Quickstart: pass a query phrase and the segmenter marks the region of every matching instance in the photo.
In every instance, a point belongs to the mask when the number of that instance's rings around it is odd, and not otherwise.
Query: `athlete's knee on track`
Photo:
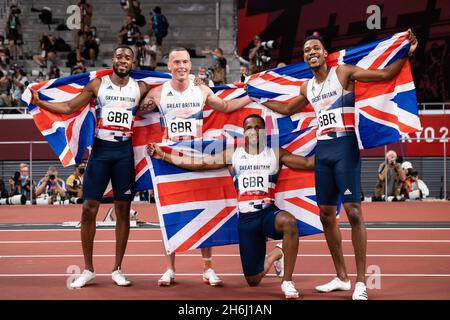
[[[82,222],[91,222],[96,220],[98,205],[86,201],[83,203],[82,218]]]
[[[296,220],[294,216],[290,214],[287,214],[283,216],[282,224],[283,234],[286,235],[294,237],[298,235],[298,229]]]
[[[320,220],[323,226],[326,227],[330,227],[335,225],[336,223],[337,225],[337,221],[335,213],[331,214],[332,213],[322,210],[320,210]]]
[[[254,275],[256,276],[247,276],[245,277],[247,282],[250,287],[253,287],[258,286],[262,279],[263,278],[259,275]]]

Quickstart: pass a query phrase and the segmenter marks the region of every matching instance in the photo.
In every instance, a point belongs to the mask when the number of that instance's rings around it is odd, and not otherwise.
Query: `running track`
[[[94,255],[97,278],[88,286],[79,290],[68,290],[66,284],[70,276],[83,265],[79,230],[43,229],[34,230],[18,228],[13,224],[26,223],[40,224],[79,220],[80,206],[71,205],[62,207],[54,206],[25,207],[19,206],[0,206],[0,290],[0,299],[120,299],[189,300],[193,299],[210,300],[228,299],[265,300],[282,299],[280,288],[280,279],[274,276],[273,268],[258,287],[249,288],[243,277],[237,245],[214,248],[213,255],[214,270],[224,279],[224,287],[211,287],[202,283],[201,278],[202,263],[199,250],[192,251],[177,255],[177,274],[176,283],[170,287],[159,288],[156,283],[166,266],[160,229],[132,228],[123,270],[133,283],[131,287],[121,288],[114,285],[110,277],[114,256],[114,230],[101,228],[97,231]],[[364,203],[365,220],[369,222],[398,222],[395,228],[368,228],[368,254],[367,265],[372,267],[368,274],[373,280],[368,282],[381,287],[368,290],[370,299],[396,300],[421,299],[450,299],[450,204],[446,202],[403,203]],[[322,234],[308,237],[300,238],[299,254],[295,270],[294,279],[303,299],[309,300],[326,299],[349,299],[352,292],[340,292],[321,294],[314,292],[314,286],[330,280],[334,273],[334,267]],[[344,254],[349,274],[354,281],[355,269],[350,229],[342,228]],[[157,222],[154,205],[132,205],[139,213],[139,220]],[[433,227],[421,228],[397,228],[403,222],[433,222]],[[110,205],[103,205],[100,218]],[[276,242],[268,242],[268,249],[272,249]],[[379,278],[372,273],[381,273]]]

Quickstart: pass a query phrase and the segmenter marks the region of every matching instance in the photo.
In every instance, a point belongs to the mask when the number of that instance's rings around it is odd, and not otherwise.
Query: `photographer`
[[[205,54],[211,54],[212,56],[213,61],[212,65],[210,69],[213,73],[212,76],[212,80],[215,86],[216,85],[222,85],[226,84],[227,80],[226,78],[227,68],[227,61],[225,57],[223,55],[223,51],[221,48],[217,48],[213,51],[209,50],[203,50],[202,53]]]
[[[26,200],[30,200],[31,191],[33,191],[33,198],[35,198],[35,183],[30,181],[29,174],[29,168],[27,164],[23,163],[19,166],[19,171],[15,172],[15,173],[9,180],[10,196],[19,195],[24,195],[26,198]],[[30,189],[32,185],[33,190]]]
[[[120,44],[131,46],[134,51],[135,49],[134,47],[141,36],[140,30],[139,29],[137,25],[136,25],[132,16],[128,15],[126,18],[126,20],[125,24],[121,29],[118,35],[118,39]]]
[[[429,190],[425,183],[419,178],[418,171],[413,168],[411,162],[406,161],[402,163],[401,167],[406,177],[402,187],[401,192],[402,196],[408,199],[412,200],[416,200],[426,198],[429,194]]]
[[[50,166],[45,176],[40,180],[36,189],[36,197],[43,195],[44,199],[48,199],[48,204],[52,204],[60,201],[64,199],[66,195],[66,189],[64,181],[58,177],[58,172],[55,166]]]
[[[86,163],[81,163],[77,165],[76,164],[74,173],[67,178],[66,183],[68,197],[71,201],[72,203],[72,198],[82,198],[83,196],[83,179],[86,167]]]
[[[375,187],[374,192],[372,199],[374,201],[383,201],[386,196],[391,199],[395,198],[396,200],[400,200],[401,189],[406,178],[406,175],[404,171],[401,167],[402,159],[397,157],[396,151],[391,150],[386,153],[385,162],[380,164],[378,170],[378,181]]]
[[[48,67],[47,66],[47,61],[49,61],[54,65],[56,61],[56,51],[55,40],[54,36],[50,35],[46,32],[44,32],[41,37],[39,41],[39,46],[41,50],[41,54],[39,55],[34,55],[33,57],[33,61],[42,68]]]
[[[151,44],[150,35],[144,35],[143,41],[139,41],[136,43],[137,51],[136,57],[140,70],[145,70],[154,71],[157,65],[157,52],[156,54],[157,47],[155,43]]]
[[[270,50],[276,48],[276,42],[272,40],[264,42],[262,42],[260,36],[256,35],[253,40],[253,46],[249,52],[249,62],[250,74],[253,74],[269,69],[270,64],[271,60],[270,54]]]
[[[11,86],[10,91],[11,105],[16,106],[17,106],[21,105],[20,100],[20,98],[22,94],[28,85],[29,84],[29,80],[27,77],[25,72],[16,64],[12,65],[12,70],[13,74],[11,76],[7,76],[7,78],[10,82]]]

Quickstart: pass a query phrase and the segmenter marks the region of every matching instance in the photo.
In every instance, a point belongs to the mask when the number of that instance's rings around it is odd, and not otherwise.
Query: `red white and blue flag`
[[[189,172],[164,162],[149,158],[146,154],[146,145],[151,142],[160,142],[162,137],[159,114],[156,112],[136,117],[133,126],[133,141],[137,191],[153,188],[153,181],[159,217],[167,252],[179,252],[196,248],[237,243],[236,192],[227,169],[204,172]],[[420,130],[415,91],[408,63],[406,63],[399,75],[391,81],[380,83],[371,83],[368,90],[358,82],[355,86],[356,120],[360,148],[369,148],[398,140],[401,134]],[[200,150],[206,153],[217,152],[216,145],[241,138],[243,134],[242,120],[251,113],[260,114],[266,121],[266,130],[271,142],[296,154],[308,156],[314,153],[317,122],[311,105],[293,116],[283,116],[268,109],[255,101],[243,108],[230,114],[216,112],[205,105],[204,111],[203,142]],[[32,113],[37,126],[65,166],[79,162],[86,148],[92,145],[96,121],[93,101],[72,115],[56,115],[29,104],[31,94],[27,89],[22,97]],[[301,236],[323,232],[315,199],[314,173],[282,168],[276,190],[277,205],[296,216]],[[299,86],[306,80],[312,78],[312,74],[304,62],[252,75],[248,81],[249,96],[265,99],[269,99],[286,103],[299,94]],[[330,54],[328,60],[329,65],[351,63],[366,68],[382,68],[405,55],[409,46],[404,32],[387,38]],[[52,101],[66,101],[76,96],[91,79],[110,74],[112,70],[100,70],[94,72],[67,77],[29,85],[37,91],[42,99]],[[151,86],[159,85],[171,78],[167,73],[136,71],[132,70],[131,75],[134,79],[144,81]],[[241,83],[211,88],[217,95],[226,100],[237,98],[246,94]],[[194,154],[182,142],[165,148]]]

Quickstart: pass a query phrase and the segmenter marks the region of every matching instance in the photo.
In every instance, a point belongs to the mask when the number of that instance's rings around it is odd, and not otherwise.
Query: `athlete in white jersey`
[[[238,193],[238,229],[240,254],[242,266],[247,283],[251,286],[258,285],[273,263],[277,274],[283,278],[281,289],[286,298],[298,298],[299,294],[292,280],[292,276],[298,251],[298,230],[295,217],[291,214],[276,207],[274,191],[280,167],[285,164],[288,168],[312,170],[314,163],[314,157],[306,158],[292,154],[285,149],[268,147],[266,144],[265,127],[264,119],[260,115],[252,114],[245,118],[243,124],[244,128],[245,146],[235,149],[228,149],[224,152],[213,156],[204,156],[201,163],[193,158],[183,157],[173,154],[166,154],[155,144],[151,144],[148,149],[148,153],[155,158],[164,160],[190,170],[213,170],[227,167],[232,176]],[[282,246],[278,246],[266,256],[266,237],[274,239],[283,239]]]
[[[315,173],[317,202],[320,208],[320,213],[325,235],[337,273],[337,277],[325,285],[316,287],[319,292],[328,292],[336,290],[351,290],[351,284],[347,274],[343,256],[340,232],[336,217],[336,209],[339,196],[342,200],[343,204],[352,228],[352,241],[354,249],[357,268],[357,275],[355,289],[352,298],[356,300],[368,300],[365,283],[367,237],[360,202],[360,155],[355,133],[354,106],[354,81],[367,82],[372,82],[389,80],[399,73],[407,57],[397,60],[384,69],[374,70],[365,70],[354,65],[344,64],[337,67],[328,67],[325,59],[328,54],[322,39],[316,35],[304,39],[304,60],[309,66],[315,78],[303,83],[300,88],[300,94],[287,105],[272,101],[262,103],[272,110],[282,114],[291,115],[298,112],[310,102],[314,108],[318,122]],[[408,39],[411,45],[407,56],[412,55],[417,46],[417,40],[409,29]]]
[[[185,140],[200,140],[202,137],[203,107],[205,104],[215,110],[223,112],[232,112],[239,109],[251,102],[251,99],[247,96],[229,101],[222,100],[214,94],[210,88],[205,85],[194,85],[192,81],[189,77],[192,65],[188,51],[184,48],[174,48],[169,54],[168,68],[172,75],[172,79],[161,86],[156,87],[149,91],[142,103],[148,110],[157,107],[160,109],[162,127],[164,131],[163,140],[165,142]],[[202,248],[201,250],[204,263],[203,281],[213,286],[219,285],[223,282],[215,273],[211,267],[212,248]],[[175,277],[175,253],[170,255],[168,260],[169,264],[168,268],[158,282],[159,285],[166,286],[171,285]]]
[[[71,288],[80,288],[96,277],[93,265],[93,245],[96,228],[96,219],[101,199],[110,180],[112,184],[114,199],[115,212],[117,220],[116,229],[116,252],[115,263],[112,270],[112,279],[118,286],[127,286],[132,283],[121,273],[121,266],[129,235],[130,205],[134,195],[134,159],[131,141],[131,128],[141,99],[148,91],[148,86],[141,82],[137,83],[129,75],[134,58],[133,50],[126,46],[120,46],[114,50],[112,61],[113,67],[113,74],[93,79],[84,87],[82,92],[70,101],[55,103],[41,100],[37,92],[32,90],[32,99],[31,103],[51,112],[65,114],[72,114],[95,98],[96,112],[96,119],[95,140],[84,177],[83,190],[83,204],[81,224],[81,237],[86,270],[71,284]],[[139,106],[139,112],[146,112],[146,105]]]

